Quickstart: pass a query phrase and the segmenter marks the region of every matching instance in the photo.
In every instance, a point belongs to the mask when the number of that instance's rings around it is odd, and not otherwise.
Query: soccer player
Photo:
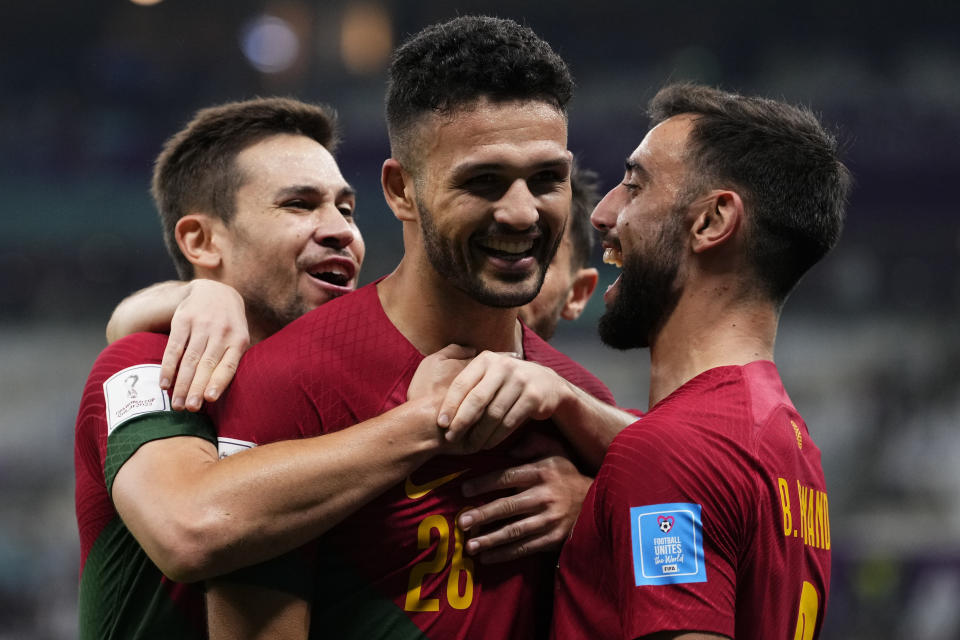
[[[553,629],[555,638],[663,638],[816,639],[822,626],[830,578],[830,534],[827,493],[818,449],[784,389],[772,357],[781,306],[802,275],[834,246],[840,234],[849,183],[848,172],[838,158],[836,144],[810,111],[775,101],[732,94],[700,86],[682,84],[663,88],[649,104],[653,127],[627,160],[624,178],[598,205],[591,220],[602,233],[606,257],[622,265],[622,274],[606,294],[607,310],[600,323],[601,339],[617,348],[650,347],[651,358],[650,411],[613,440],[559,562]]]
[[[316,474],[301,472],[304,482],[291,486],[296,469],[282,478],[268,472],[271,450],[258,451],[263,468],[218,463],[216,432],[205,415],[171,411],[166,394],[160,390],[160,361],[167,337],[142,332],[114,343],[98,357],[85,388],[77,420],[75,451],[77,517],[81,541],[80,638],[201,638],[206,636],[202,591],[197,586],[173,583],[161,574],[182,580],[204,578],[203,571],[231,569],[258,558],[204,557],[204,549],[228,549],[253,532],[289,527],[289,520],[242,495],[268,486],[289,499],[272,505],[278,509],[301,509],[295,488],[316,480]],[[197,288],[210,305],[233,305],[241,315],[245,306],[252,340],[257,341],[308,310],[354,289],[365,249],[354,219],[355,196],[330,153],[336,142],[335,120],[327,109],[286,99],[259,99],[201,110],[187,127],[169,140],[154,169],[153,192],[163,223],[166,243],[182,278],[214,279],[234,287],[211,287],[211,280],[195,280],[182,289]],[[226,483],[218,472],[239,472]]]
[[[580,316],[596,287],[599,275],[597,270],[588,265],[593,248],[595,231],[590,224],[590,215],[599,198],[595,172],[574,166],[570,178],[572,197],[570,217],[564,235],[545,277],[543,286],[535,299],[520,309],[520,318],[544,340],[550,341],[560,319],[575,320]]]
[[[573,87],[565,65],[546,43],[512,21],[466,16],[423,30],[398,49],[391,67],[387,111],[392,157],[383,164],[382,183],[387,203],[402,222],[405,255],[393,274],[307,315],[248,351],[229,390],[213,408],[220,436],[242,447],[324,433],[337,440],[361,429],[376,415],[435,397],[430,386],[412,378],[424,356],[452,344],[514,354],[552,367],[553,371],[517,358],[515,372],[536,369],[554,383],[564,377],[608,401],[612,400],[602,384],[517,322],[517,308],[535,297],[569,216],[571,155],[566,148],[566,103]],[[379,457],[344,479],[342,501],[362,505],[351,517],[325,533],[316,543],[282,559],[208,582],[208,607],[213,637],[303,637],[309,629],[339,638],[404,637],[472,638],[543,637],[549,615],[552,560],[545,553],[498,565],[475,562],[464,553],[464,535],[455,518],[472,503],[461,492],[462,481],[513,464],[502,439],[526,419],[550,416],[591,463],[605,445],[598,422],[621,428],[633,420],[563,381],[564,398],[529,393],[522,380],[482,378],[474,390],[485,408],[481,419],[465,427],[430,404],[435,430],[418,438],[373,437]],[[521,435],[553,433],[550,424],[526,425]],[[355,488],[359,481],[372,485],[371,476],[383,487],[375,494]]]

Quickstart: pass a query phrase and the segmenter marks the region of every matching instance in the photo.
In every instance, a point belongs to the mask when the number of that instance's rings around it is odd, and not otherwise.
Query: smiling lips
[[[603,260],[604,263],[614,265],[619,268],[622,268],[623,264],[622,259],[622,251],[613,247],[607,247],[604,249]]]
[[[349,287],[357,271],[355,264],[349,259],[345,258],[335,257],[323,261],[311,267],[307,271],[311,277],[324,283],[337,287]]]

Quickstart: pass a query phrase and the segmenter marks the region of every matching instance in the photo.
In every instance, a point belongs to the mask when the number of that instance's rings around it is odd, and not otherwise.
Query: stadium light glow
[[[363,2],[349,5],[345,8],[341,29],[341,57],[346,68],[353,73],[362,74],[375,73],[386,66],[393,48],[391,19],[387,9],[379,3]]]
[[[241,48],[248,61],[258,70],[264,73],[280,73],[290,68],[297,59],[301,46],[299,38],[289,23],[281,18],[269,15],[262,15],[249,23],[243,31],[241,38]]]

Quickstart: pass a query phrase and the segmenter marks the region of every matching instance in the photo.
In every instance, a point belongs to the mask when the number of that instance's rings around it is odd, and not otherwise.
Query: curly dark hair
[[[332,153],[338,141],[336,117],[334,110],[324,106],[309,104],[290,98],[271,97],[228,103],[200,110],[184,128],[167,140],[155,163],[151,191],[160,215],[166,246],[181,279],[187,280],[193,277],[193,266],[181,252],[175,238],[175,228],[178,221],[193,210],[213,214],[229,224],[235,213],[235,197],[244,177],[236,167],[235,159],[241,151],[269,136],[286,133],[306,136],[318,142]]]
[[[493,101],[540,100],[552,105],[564,114],[573,92],[573,81],[566,64],[549,45],[531,30],[511,20],[484,16],[463,16],[427,27],[409,39],[395,51],[390,68],[386,100],[386,114],[392,154],[404,164],[413,161],[413,129],[425,113],[447,113],[485,97]]]
[[[744,96],[694,84],[682,83],[663,87],[650,102],[649,111],[653,126],[673,116],[692,113],[695,117],[690,135],[687,160],[693,180],[687,186],[689,196],[714,188],[730,188],[738,191],[748,211],[747,234],[747,252],[757,277],[769,298],[781,305],[799,279],[836,244],[842,230],[851,177],[841,160],[835,137],[826,131],[814,113],[807,108],[764,98]]]

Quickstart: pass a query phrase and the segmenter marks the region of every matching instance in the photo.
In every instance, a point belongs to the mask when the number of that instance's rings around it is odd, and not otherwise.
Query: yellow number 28
[[[426,612],[439,612],[439,598],[433,597],[424,598],[422,593],[423,583],[426,576],[442,573],[447,563],[451,527],[444,515],[434,514],[426,517],[420,522],[417,532],[418,548],[422,550],[430,547],[434,530],[438,537],[436,551],[433,557],[417,564],[411,569],[404,607],[405,611]],[[448,604],[455,609],[466,609],[471,605],[473,598],[473,586],[474,564],[472,559],[465,557],[463,551],[463,532],[456,526],[455,519],[452,528],[454,532],[454,548],[450,564],[450,572],[447,580],[446,597]]]

